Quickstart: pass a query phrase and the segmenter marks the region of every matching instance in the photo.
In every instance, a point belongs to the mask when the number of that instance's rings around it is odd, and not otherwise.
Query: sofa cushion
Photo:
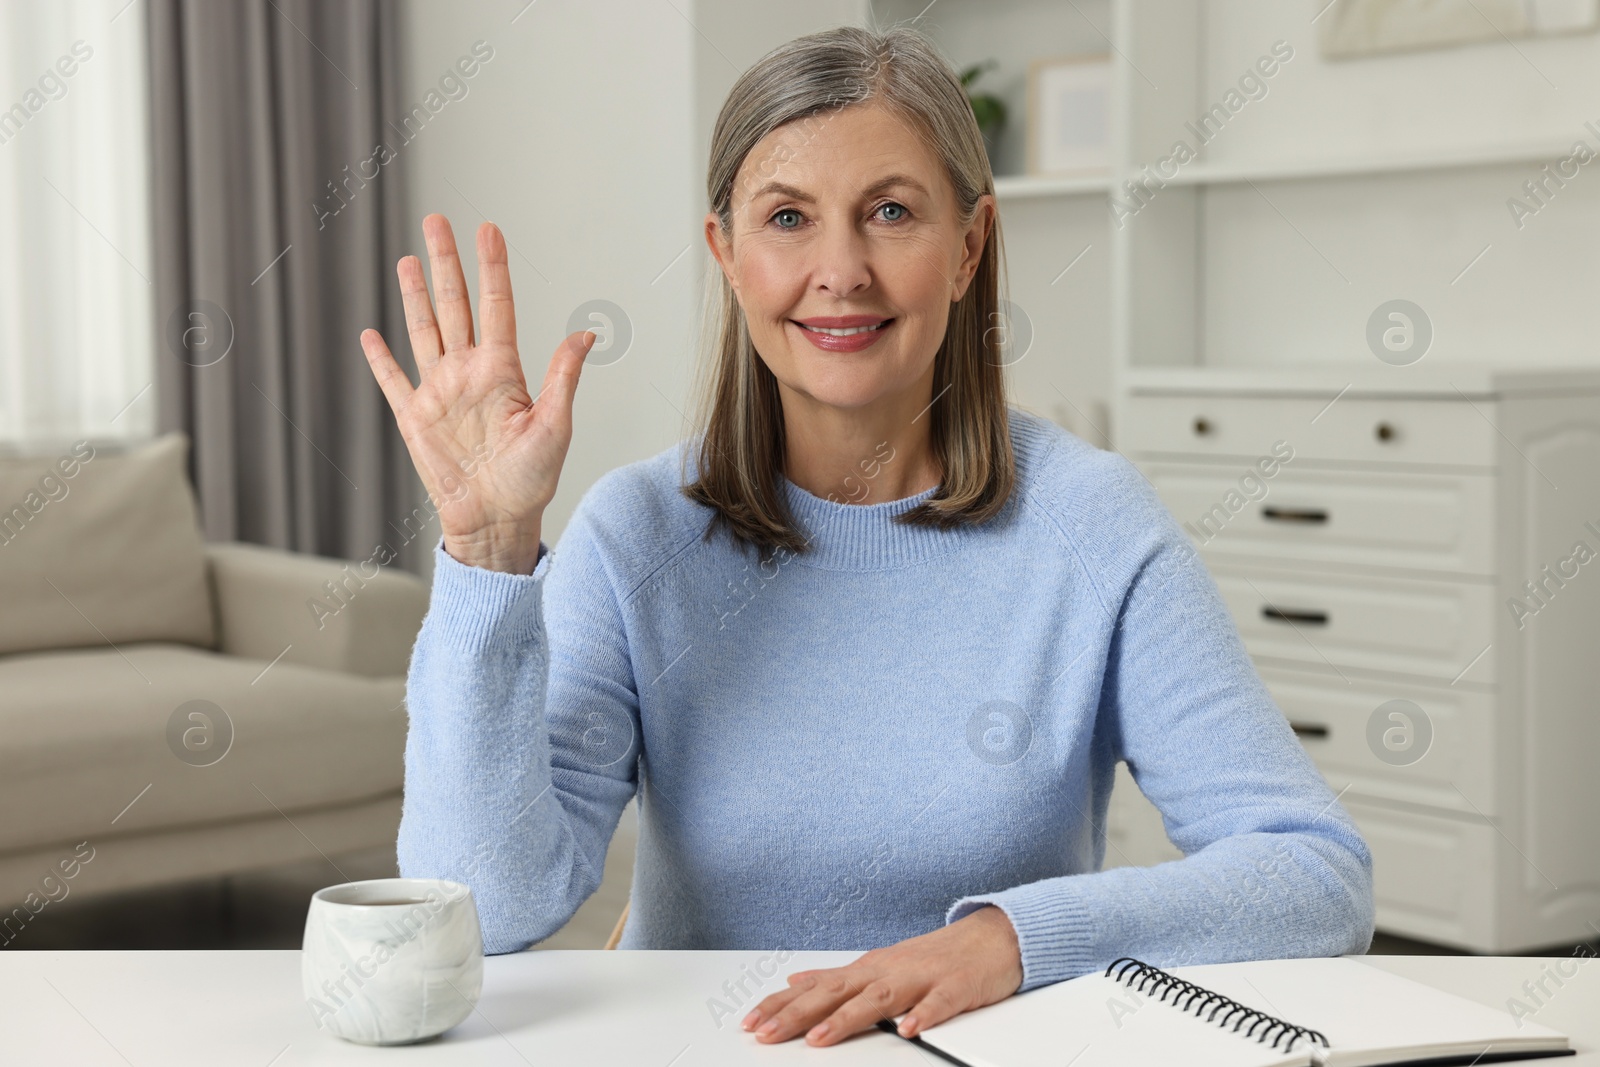
[[[82,442],[52,455],[0,458],[0,637],[0,654],[56,648],[109,646],[142,641],[175,641],[216,648],[216,628],[196,505],[186,474],[189,438],[173,432],[120,453]]]
[[[228,656],[174,643],[148,643],[101,649],[60,650],[0,657],[0,809],[15,816],[0,821],[0,854],[59,842],[97,841],[164,828],[217,823],[281,813],[293,820],[296,812],[400,792],[406,723],[403,677],[367,678],[313,667]],[[231,726],[231,743],[207,750],[203,741],[220,741]],[[190,718],[196,710],[211,721]]]

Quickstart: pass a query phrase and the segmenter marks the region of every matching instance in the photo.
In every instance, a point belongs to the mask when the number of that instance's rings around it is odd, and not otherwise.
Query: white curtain
[[[160,326],[155,306],[151,261],[146,20],[142,0],[7,0],[0,4],[0,450],[39,452],[82,438],[108,442],[149,437],[155,429],[154,363]]]

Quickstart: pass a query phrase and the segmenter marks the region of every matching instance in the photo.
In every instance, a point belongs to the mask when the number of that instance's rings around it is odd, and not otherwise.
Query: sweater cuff
[[[433,586],[426,624],[439,629],[453,646],[472,653],[503,643],[520,644],[536,637],[542,630],[542,587],[550,566],[551,554],[541,539],[535,570],[526,575],[495,571],[459,562],[445,550],[443,536],[435,545]]]
[[[963,897],[950,906],[946,915],[946,926],[987,905],[997,906],[1006,914],[1018,936],[1024,978],[1018,992],[1085,974],[1097,967],[1092,951],[1092,931],[1090,915],[1080,895],[1063,884],[1067,879],[1053,878],[992,893]]]

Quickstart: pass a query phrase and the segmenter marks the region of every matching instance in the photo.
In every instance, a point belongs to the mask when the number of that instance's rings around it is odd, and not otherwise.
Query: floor
[[[332,857],[336,870],[324,859],[269,871],[83,899],[68,897],[43,912],[7,948],[12,950],[300,948],[307,901],[313,891],[338,881],[396,876],[396,862],[392,848]],[[628,805],[608,856],[602,885],[564,928],[536,947],[540,949],[602,948],[627,900],[637,826],[633,804]],[[1379,933],[1369,950],[1376,954],[1458,954],[1457,950]],[[1556,946],[1537,955],[1571,956],[1578,946]]]

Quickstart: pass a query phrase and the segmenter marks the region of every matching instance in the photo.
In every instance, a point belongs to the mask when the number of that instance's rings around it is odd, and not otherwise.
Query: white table
[[[873,1031],[827,1049],[812,1049],[801,1040],[762,1046],[737,1026],[747,1007],[717,1028],[707,1003],[765,954],[758,952],[539,951],[487,958],[479,1011],[438,1040],[415,1046],[375,1048],[351,1045],[318,1030],[300,993],[297,951],[176,951],[172,952],[0,952],[0,1063],[84,1067],[293,1067],[304,1064],[478,1065],[552,1067],[703,1067],[723,1064],[940,1067],[945,1063],[892,1035]],[[1372,956],[1363,962],[1502,1008],[1557,959]],[[1533,1019],[1569,1034],[1580,1055],[1553,1063],[1600,1067],[1600,962],[1585,959],[1560,989],[1546,981],[1551,994]],[[796,953],[774,978],[766,980],[749,1004],[785,984],[782,975],[806,968],[841,965],[858,955],[849,951]]]

